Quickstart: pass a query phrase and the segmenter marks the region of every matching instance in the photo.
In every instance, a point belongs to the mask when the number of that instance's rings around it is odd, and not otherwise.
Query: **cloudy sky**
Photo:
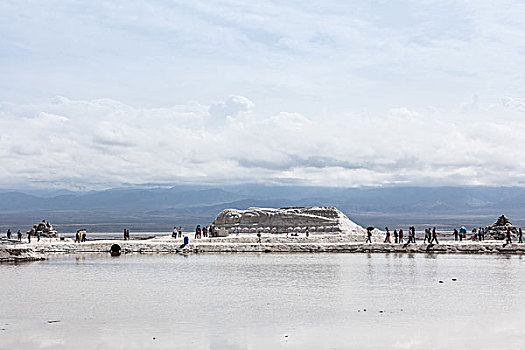
[[[230,1],[46,1],[2,0],[0,8],[0,188],[47,187],[85,190],[129,185],[194,183],[215,184],[254,182],[311,185],[344,186],[408,184],[415,185],[525,185],[525,1],[384,1]]]

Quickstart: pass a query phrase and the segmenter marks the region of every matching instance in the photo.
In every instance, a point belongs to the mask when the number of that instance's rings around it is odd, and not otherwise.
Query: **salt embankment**
[[[17,262],[30,261],[45,260],[44,253],[34,251],[33,247],[28,247],[27,245],[21,246],[6,245],[2,245],[0,248],[0,262]]]
[[[192,239],[189,244],[183,245],[182,239],[174,239],[168,236],[154,238],[147,240],[111,240],[89,241],[82,243],[76,243],[67,239],[63,241],[57,240],[51,241],[16,244],[16,249],[26,249],[36,255],[102,253],[109,253],[111,246],[118,243],[122,254],[144,253],[169,254],[224,253],[453,253],[476,254],[525,254],[525,244],[506,244],[495,240],[479,242],[466,241],[460,242],[449,241],[438,244],[430,244],[418,243],[409,245],[386,243],[368,243],[351,241],[344,235],[331,235],[333,236],[308,237],[262,237],[260,244],[256,237],[244,236],[237,237]],[[15,249],[5,245],[3,249]]]

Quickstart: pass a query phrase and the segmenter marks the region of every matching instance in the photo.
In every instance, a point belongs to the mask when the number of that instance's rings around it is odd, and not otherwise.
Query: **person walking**
[[[86,230],[82,231],[81,240],[81,242],[86,242],[86,231],[84,231]]]
[[[395,245],[396,244],[398,243],[398,232],[396,228],[393,233]]]
[[[466,235],[467,231],[465,227],[464,226],[460,228],[459,233],[459,239],[460,243],[462,241],[464,236],[465,236],[466,239]]]
[[[512,243],[511,236],[511,232],[510,228],[511,227],[507,228],[506,237],[506,242],[507,244],[511,244]]]
[[[177,230],[177,229],[178,228],[174,227],[172,232],[172,236],[173,238],[177,238],[177,232],[178,234]]]
[[[372,243],[371,239],[372,235],[372,230],[369,226],[369,228],[367,228],[367,238],[365,242],[366,243]]]
[[[435,226],[432,231],[432,241],[429,243],[433,243],[435,240],[436,244],[439,244],[437,237],[437,232]]]
[[[39,231],[37,234],[37,242],[41,241],[40,240],[41,235]]]
[[[386,233],[386,234],[385,238],[384,243],[390,243],[391,241],[390,236],[390,232],[388,227],[385,227]]]
[[[30,232],[27,233],[28,243],[31,243],[31,236]]]
[[[454,240],[457,241],[458,241],[459,237],[459,233],[457,229],[455,227],[454,232]]]
[[[7,239],[11,239],[11,232],[9,228],[7,231]]]
[[[400,229],[399,232],[399,243],[402,244],[403,244],[403,238],[404,232],[403,234],[403,229]]]
[[[518,233],[518,239],[519,237],[518,243],[523,243],[522,236],[522,230],[523,229],[519,228]]]
[[[506,233],[507,240],[507,244],[511,244],[512,243],[512,239],[510,231],[510,227],[508,227],[507,230],[507,235]]]
[[[22,238],[22,234],[20,230],[18,230],[17,235],[18,241],[20,241],[21,243]]]
[[[412,242],[415,243],[416,243],[416,231],[415,226],[412,226]]]
[[[179,226],[178,234],[179,238],[182,238],[182,228],[183,227]]]

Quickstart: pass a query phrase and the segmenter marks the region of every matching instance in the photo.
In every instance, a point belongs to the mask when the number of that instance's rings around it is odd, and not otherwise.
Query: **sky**
[[[59,188],[79,190],[145,185],[265,183],[347,187],[408,185],[425,186],[456,185],[525,186],[525,1],[378,1],[229,1],[47,1],[1,0],[0,9],[0,188]]]

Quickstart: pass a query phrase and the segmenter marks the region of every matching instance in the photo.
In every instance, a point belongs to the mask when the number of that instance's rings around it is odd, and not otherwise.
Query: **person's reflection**
[[[366,253],[367,263],[367,273],[369,280],[373,281],[375,276],[374,261],[373,256],[375,254],[370,253]],[[377,262],[377,261],[375,262],[376,264]]]

